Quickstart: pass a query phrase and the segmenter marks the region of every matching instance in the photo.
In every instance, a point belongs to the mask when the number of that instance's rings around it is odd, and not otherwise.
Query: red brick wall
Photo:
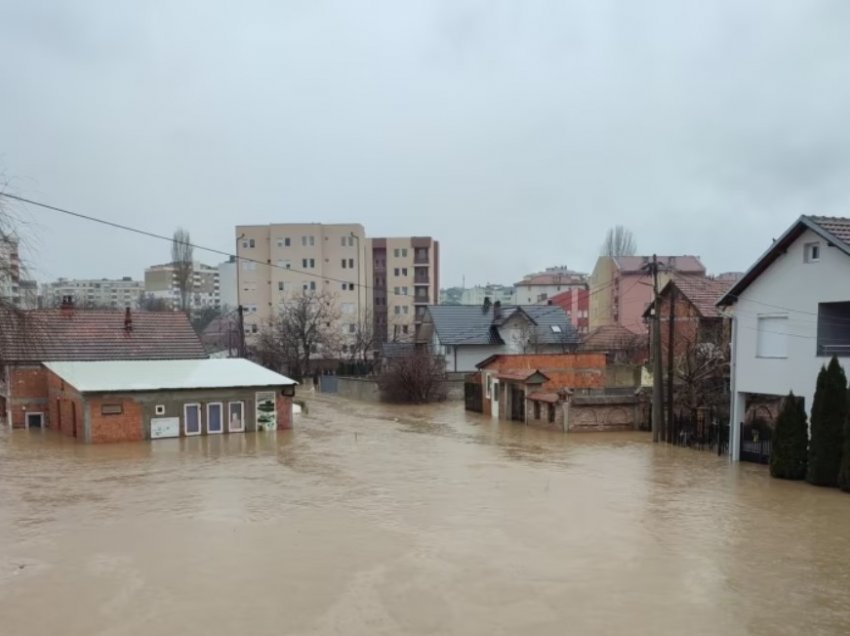
[[[81,395],[71,386],[66,384],[57,376],[53,373],[45,370],[47,377],[47,383],[49,406],[49,427],[58,430],[67,435],[82,439],[84,435],[84,403]]]
[[[91,443],[140,441],[144,439],[142,406],[131,398],[125,397],[90,397],[87,401],[90,410],[91,432]],[[105,404],[113,405],[121,403],[123,410],[120,415],[103,415],[100,408]]]
[[[39,365],[30,367],[9,367],[9,406],[11,413],[11,425],[16,428],[22,428],[26,426],[25,411],[36,412],[43,412],[45,416],[45,425],[49,425],[48,393],[47,384],[47,370]]]
[[[277,416],[277,426],[278,430],[287,430],[292,428],[292,398],[287,396],[283,396],[278,391],[276,400]]]

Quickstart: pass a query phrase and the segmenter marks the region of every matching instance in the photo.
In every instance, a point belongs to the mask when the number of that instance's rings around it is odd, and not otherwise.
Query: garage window
[[[201,409],[200,404],[194,403],[184,404],[184,431],[186,436],[201,435]]]
[[[101,415],[119,415],[123,414],[123,404],[101,404]]]

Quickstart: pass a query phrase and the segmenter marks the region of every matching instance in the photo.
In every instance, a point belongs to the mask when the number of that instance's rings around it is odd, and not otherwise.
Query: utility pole
[[[246,351],[245,340],[244,313],[244,309],[240,303],[238,306],[239,340],[239,358],[245,358]]]
[[[661,336],[660,313],[658,282],[658,265],[657,256],[653,254],[652,261],[649,266],[653,279],[654,304],[652,330],[653,385],[652,410],[652,432],[653,442],[659,441],[663,415],[663,400],[661,346]]]
[[[675,311],[676,288],[672,283],[669,287],[670,291],[669,303],[668,344],[667,348],[668,352],[667,367],[667,412],[666,441],[671,442],[673,433],[674,401],[674,343],[675,333],[674,329]]]

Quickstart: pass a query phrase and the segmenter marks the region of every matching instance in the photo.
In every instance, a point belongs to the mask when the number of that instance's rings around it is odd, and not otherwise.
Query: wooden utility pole
[[[652,434],[654,443],[659,441],[663,417],[663,400],[661,346],[661,336],[660,313],[658,282],[658,265],[657,256],[653,254],[652,261],[649,266],[653,279],[654,307],[652,326],[653,389],[652,406]]]
[[[673,428],[674,406],[674,356],[675,352],[674,348],[675,330],[674,331],[676,288],[672,283],[669,287],[670,292],[669,301],[670,305],[669,310],[668,338],[667,355],[667,417],[665,440],[672,443]]]
[[[238,305],[239,345],[239,358],[246,358],[245,330],[244,321],[244,307],[240,304]]]

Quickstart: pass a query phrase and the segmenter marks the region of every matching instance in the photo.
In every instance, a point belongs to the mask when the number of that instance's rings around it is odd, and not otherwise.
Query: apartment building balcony
[[[414,277],[414,285],[430,285],[430,280],[428,276],[418,276]]]
[[[428,292],[427,288],[417,288],[414,297],[414,304],[429,304],[430,300],[430,296]]]

